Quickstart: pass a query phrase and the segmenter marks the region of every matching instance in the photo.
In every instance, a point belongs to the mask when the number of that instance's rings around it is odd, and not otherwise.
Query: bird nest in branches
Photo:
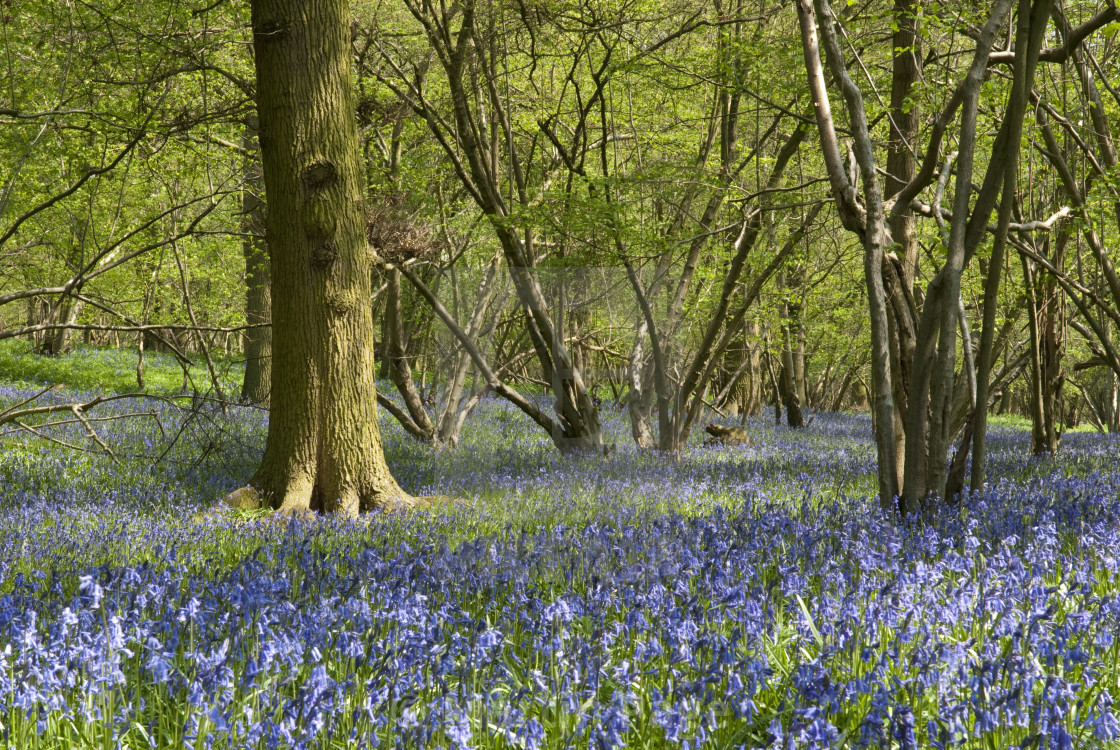
[[[373,198],[367,211],[366,220],[366,235],[370,244],[380,257],[392,263],[401,263],[412,260],[431,261],[438,257],[439,249],[431,228],[407,210],[405,199],[400,193]]]

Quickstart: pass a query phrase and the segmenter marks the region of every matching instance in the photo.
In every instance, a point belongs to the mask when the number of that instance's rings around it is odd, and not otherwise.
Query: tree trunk
[[[786,411],[787,425],[792,428],[804,428],[804,421],[801,410],[800,400],[794,374],[795,367],[793,355],[788,346],[784,344],[781,359],[781,369],[779,381],[781,398]],[[784,333],[785,341],[788,342],[788,330]]]
[[[386,466],[377,419],[373,347],[373,322],[370,303],[372,254],[366,240],[362,171],[352,89],[349,4],[344,0],[253,0],[251,4],[263,169],[268,203],[267,238],[272,257],[273,373],[270,420],[264,457],[250,484],[271,507],[295,514],[311,510],[355,515],[361,510],[391,507],[409,502]]]
[[[635,333],[635,342],[631,353],[627,371],[630,384],[630,391],[627,400],[627,406],[634,442],[641,449],[653,449],[656,443],[651,424],[651,419],[653,400],[653,379],[651,374],[647,377],[644,371],[653,369],[652,361],[645,356],[643,345],[649,330],[644,318],[639,318]]]
[[[740,381],[738,387],[741,394],[741,408],[744,416],[754,416],[761,412],[763,381],[759,324],[757,320],[752,320],[748,326],[744,344],[745,349],[744,356],[747,360],[747,369]]]
[[[922,72],[920,37],[917,32],[920,3],[916,0],[895,0],[893,13],[894,19],[891,101],[889,140],[887,146],[885,193],[888,197],[895,195],[917,175],[916,164],[913,155],[917,148],[920,131],[920,109],[911,96],[913,86]],[[901,282],[906,289],[912,289],[916,278],[919,264],[919,246],[917,241],[915,215],[908,209],[893,215],[890,222],[891,234],[901,260]]]
[[[892,214],[889,224],[896,255],[884,257],[883,274],[889,314],[891,379],[894,401],[894,430],[897,476],[903,476],[906,451],[906,429],[918,314],[913,291],[918,272],[920,255],[913,210],[906,209]],[[893,197],[917,175],[915,158],[920,132],[920,110],[912,95],[912,89],[921,72],[922,62],[918,24],[921,0],[894,0],[893,19],[894,24],[891,99],[884,193]]]
[[[387,337],[385,343],[384,361],[389,364],[389,375],[405,403],[412,425],[405,425],[409,432],[419,439],[428,442],[433,442],[435,437],[435,428],[422,401],[421,396],[416,387],[404,342],[405,333],[401,307],[401,275],[398,269],[388,270],[388,286],[385,315]]]
[[[877,468],[880,505],[884,511],[893,512],[896,507],[898,485],[894,430],[895,409],[890,366],[890,332],[882,266],[884,254],[890,248],[881,188],[875,170],[874,153],[861,92],[847,72],[835,30],[832,10],[827,0],[798,0],[797,5],[803,52],[816,116],[822,153],[843,227],[860,235],[864,252],[864,276],[867,287],[871,329],[871,360],[873,417],[877,450]],[[830,70],[842,90],[854,138],[852,150],[862,176],[862,205],[857,198],[857,191],[843,166],[818,46],[818,30],[823,41]],[[818,28],[817,15],[824,17]]]
[[[41,350],[43,354],[54,356],[60,356],[67,353],[70,345],[72,329],[64,327],[47,333]],[[58,304],[56,322],[66,326],[74,325],[83,307],[83,301],[68,297]]]
[[[1032,8],[1029,0],[1020,0],[1015,34],[1016,42],[1012,88],[1005,125],[1010,124],[1010,136],[1006,148],[1001,202],[988,279],[985,280],[985,307],[980,346],[977,358],[977,401],[980,406],[974,414],[973,443],[973,464],[969,483],[973,492],[983,492],[986,470],[987,396],[992,356],[992,343],[995,326],[995,308],[1007,241],[1008,227],[1016,198],[1018,153],[1028,96],[1032,89],[1039,52],[1048,22],[1052,0],[1037,0]]]
[[[1031,376],[1029,380],[1031,388],[1032,454],[1039,455],[1057,452],[1060,443],[1063,406],[1062,396],[1064,380],[1062,361],[1064,350],[1064,315],[1062,295],[1052,275],[1041,277],[1035,273],[1029,261],[1023,256],[1024,284],[1027,290],[1026,298],[1030,327]],[[1060,270],[1064,262],[1064,249],[1069,236],[1068,231],[1062,231],[1056,239],[1052,262]]]
[[[803,428],[804,424],[801,407],[804,402],[802,397],[803,389],[799,381],[796,354],[794,350],[795,332],[800,316],[800,304],[795,302],[784,302],[782,306],[782,321],[781,326],[782,346],[780,356],[779,389],[782,402],[786,412],[787,425],[792,428]],[[790,275],[793,279],[782,278],[779,284],[781,288],[799,294],[803,285],[803,270],[796,267]]]
[[[241,224],[245,236],[242,243],[245,262],[246,300],[246,322],[250,325],[271,324],[270,274],[268,248],[264,239],[265,225],[264,183],[259,160],[246,156],[243,178]],[[245,372],[240,399],[244,403],[268,406],[271,384],[272,339],[270,326],[247,328],[244,336]],[[242,140],[243,147],[251,154],[257,154],[258,124],[256,116],[251,116],[246,124]]]

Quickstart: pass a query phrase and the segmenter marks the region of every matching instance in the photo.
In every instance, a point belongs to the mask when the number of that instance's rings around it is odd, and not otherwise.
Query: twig
[[[34,401],[46,393],[61,387],[61,384],[53,384],[43,389],[30,397],[8,408],[4,411],[0,413],[0,420],[11,412],[25,405]]]
[[[114,462],[117,462],[117,457],[106,443],[102,440],[82,413],[80,406],[75,404],[70,404],[70,410],[86,429],[88,437],[97,443]]]
[[[30,426],[19,421],[13,422],[19,427],[24,430],[43,440],[74,450],[87,453],[94,452],[86,448],[82,447],[42,433]]]

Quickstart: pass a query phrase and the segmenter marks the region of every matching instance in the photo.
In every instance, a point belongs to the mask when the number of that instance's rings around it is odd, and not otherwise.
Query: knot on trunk
[[[330,313],[337,317],[341,317],[346,315],[354,309],[354,305],[350,301],[345,293],[340,291],[328,291],[325,300],[326,306]]]
[[[330,267],[338,257],[338,252],[334,242],[330,240],[326,240],[313,246],[311,253],[311,261],[312,267],[319,270],[323,270]]]
[[[319,160],[305,168],[302,177],[305,184],[311,192],[324,190],[338,180],[338,168],[328,160]]]

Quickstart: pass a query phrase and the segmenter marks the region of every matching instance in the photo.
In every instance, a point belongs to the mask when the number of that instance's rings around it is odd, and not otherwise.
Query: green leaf
[[[795,594],[795,597],[805,617],[810,629],[813,634],[817,644],[823,646],[824,641],[823,637],[815,625],[807,607],[800,595]]]

